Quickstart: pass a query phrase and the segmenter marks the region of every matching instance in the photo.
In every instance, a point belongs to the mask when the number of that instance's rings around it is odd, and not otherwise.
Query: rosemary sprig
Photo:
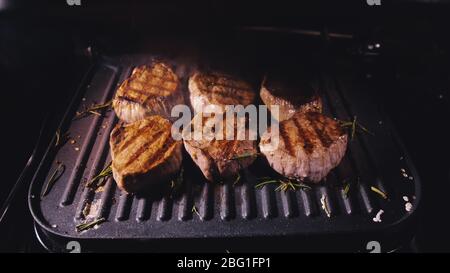
[[[76,119],[84,117],[90,114],[98,115],[101,116],[101,113],[98,111],[100,111],[111,106],[112,104],[112,100],[102,104],[96,104],[90,107],[83,111],[79,112],[76,113]]]
[[[286,191],[289,189],[291,189],[295,191],[300,188],[301,189],[306,189],[310,190],[312,188],[311,187],[303,183],[294,182],[291,180],[283,181],[285,180],[275,179],[269,179],[271,180],[267,180],[255,185],[255,189],[260,189],[266,185],[271,184],[279,184],[275,190],[278,191]]]
[[[43,192],[42,193],[41,198],[46,196],[50,191],[54,184],[61,176],[64,173],[65,169],[65,165],[61,163],[62,164],[58,164],[58,166],[54,171],[47,182]]]
[[[112,170],[111,161],[101,172],[90,180],[86,185],[86,187],[95,188],[99,187],[108,177],[112,175]]]
[[[61,137],[61,133],[60,129],[57,129],[56,134],[56,139],[54,147],[55,145],[55,147],[59,146]]]
[[[106,221],[106,219],[105,218],[101,218],[96,220],[95,220],[91,222],[85,223],[80,224],[76,226],[76,231],[79,232],[86,230],[87,230]]]
[[[383,199],[387,199],[388,198],[386,193],[385,193],[379,189],[373,186],[371,186],[371,190],[381,196]]]
[[[266,185],[274,183],[279,183],[279,180],[269,180],[265,181],[255,185],[256,190],[257,189],[260,189]]]
[[[354,116],[353,120],[351,121],[342,121],[340,120],[338,121],[341,127],[344,128],[350,128],[351,130],[351,140],[353,140],[356,133],[357,132],[362,132],[367,133],[371,135],[375,135],[365,127],[358,122],[357,121],[357,116]]]

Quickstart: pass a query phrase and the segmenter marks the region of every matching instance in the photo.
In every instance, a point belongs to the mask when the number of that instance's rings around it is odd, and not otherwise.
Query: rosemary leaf
[[[296,187],[303,189],[311,190],[312,188],[309,186],[303,183],[292,183],[292,185],[294,185]]]
[[[64,143],[67,139],[68,137],[68,133],[61,134],[61,129],[59,127],[55,133],[55,135],[56,137],[54,146],[55,148],[59,146]]]
[[[386,193],[385,193],[379,189],[373,186],[371,186],[371,190],[381,196],[383,199],[387,199],[388,198]]]
[[[81,118],[86,116],[90,114],[92,114],[101,116],[101,113],[97,112],[99,111],[109,107],[112,105],[112,100],[102,104],[97,104],[90,107],[81,112],[77,112],[76,117],[77,118]]]
[[[274,190],[277,191],[283,190],[284,192],[283,188],[284,190],[284,184],[281,184]]]
[[[62,164],[58,164],[58,166],[54,171],[47,182],[43,192],[41,196],[41,198],[46,196],[50,191],[54,184],[61,176],[64,173],[65,169],[65,165],[61,163]]]
[[[192,210],[193,213],[194,211],[195,215],[196,213],[198,217],[201,217],[200,214],[197,209],[195,205],[193,205]]]
[[[343,193],[346,199],[347,197],[348,199],[348,193],[350,189],[350,183],[346,183],[343,189]]]
[[[76,231],[79,232],[86,230],[87,230],[106,221],[106,219],[105,218],[101,218],[96,220],[95,220],[91,222],[85,223],[80,224],[76,226]]]
[[[277,179],[271,179],[262,182],[256,185],[255,186],[256,189],[260,189],[266,185],[269,184],[279,184],[275,190],[276,191],[285,191],[289,189],[291,189],[295,191],[299,188],[302,189],[306,189],[310,190],[312,188],[311,187],[303,183],[294,182],[291,180],[285,181]]]
[[[241,178],[241,176],[239,172],[238,173],[237,177],[233,183],[233,186],[237,184],[237,182],[238,184]]]
[[[353,140],[356,133],[357,132],[361,132],[366,133],[371,135],[375,135],[364,126],[357,122],[357,116],[354,116],[352,121],[344,121],[338,120],[339,123],[342,128],[350,128],[351,141],[352,140]]]
[[[111,161],[101,172],[90,180],[86,185],[86,187],[95,188],[99,187],[108,177],[112,175],[112,170]]]
[[[256,189],[259,189],[263,187],[268,184],[278,183],[280,181],[278,180],[268,180],[263,182],[262,182],[256,185],[255,186]]]

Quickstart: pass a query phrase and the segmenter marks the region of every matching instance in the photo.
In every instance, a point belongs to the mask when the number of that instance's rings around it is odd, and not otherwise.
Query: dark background
[[[314,1],[314,5],[305,1],[294,4],[289,1],[195,1],[151,1],[81,1],[82,6],[68,6],[64,0],[52,5],[49,1],[0,1],[0,61],[2,134],[2,189],[0,193],[0,203],[4,202],[24,167],[34,147],[44,120],[48,120],[44,135],[53,135],[58,120],[95,54],[113,54],[139,50],[149,36],[169,37],[173,36],[216,37],[242,26],[267,26],[288,29],[302,29],[353,34],[352,40],[325,40],[304,36],[305,41],[312,39],[320,45],[326,44],[329,55],[354,60],[361,72],[372,76],[368,81],[375,87],[380,102],[385,106],[399,131],[423,181],[424,198],[417,242],[420,252],[450,251],[449,219],[448,221],[450,179],[449,148],[450,92],[449,23],[450,1],[383,1],[380,7],[368,6],[365,1]],[[26,204],[26,189],[31,177],[28,173],[11,202],[11,208],[0,228],[8,243],[1,246],[8,251],[33,251],[28,240],[33,237],[30,218]],[[379,41],[384,47],[375,55],[366,54],[366,45]]]

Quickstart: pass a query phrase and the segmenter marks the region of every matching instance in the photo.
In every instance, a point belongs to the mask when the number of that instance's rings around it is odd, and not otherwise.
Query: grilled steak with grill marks
[[[271,105],[279,105],[279,116],[278,120],[281,121],[288,119],[296,112],[307,112],[312,111],[322,113],[322,101],[317,91],[313,88],[309,82],[299,77],[292,76],[288,78],[288,75],[280,76],[276,74],[269,74],[264,79],[260,91],[261,100],[270,108]]]
[[[261,151],[266,157],[273,169],[286,177],[301,180],[307,178],[312,182],[318,182],[324,178],[330,171],[338,165],[344,155],[346,150],[348,137],[342,129],[338,122],[317,112],[308,112],[304,113],[295,113],[291,118],[279,123],[279,132],[273,132],[269,130],[263,134],[259,146]],[[269,143],[278,137],[279,142],[275,149]]]
[[[210,105],[216,105],[222,109],[222,106],[229,105],[241,105],[246,106],[253,102],[255,94],[251,85],[245,81],[228,75],[217,73],[195,73],[189,80],[190,101],[195,113],[202,112],[205,106]]]
[[[121,84],[116,93],[113,103],[113,107],[118,117],[125,122],[133,122],[152,115],[160,115],[171,120],[171,111],[173,106],[184,103],[182,92],[180,90],[180,84],[177,76],[170,67],[163,63],[155,63],[150,66],[141,66],[134,69],[131,76]]]
[[[234,140],[227,140],[226,135],[227,127],[233,124],[227,124],[225,118],[219,123],[223,130],[222,139],[213,138],[214,135],[219,135],[220,129],[214,127],[214,130],[206,130],[205,127],[212,128],[208,125],[208,121],[213,123],[217,120],[213,117],[204,117],[202,112],[194,117],[189,126],[195,129],[203,131],[203,137],[199,140],[192,138],[188,140],[186,130],[183,133],[183,140],[185,149],[191,156],[193,160],[199,167],[206,178],[211,181],[217,181],[223,178],[235,178],[240,170],[249,166],[256,158],[257,151],[256,146],[256,140],[250,140],[249,135],[249,129],[245,127],[245,137],[241,140],[237,140],[237,118],[235,118],[234,125]],[[245,125],[245,119],[240,119],[241,124]]]
[[[119,188],[128,192],[135,192],[159,181],[164,180],[177,172],[180,168],[182,160],[182,142],[174,140],[171,136],[171,123],[160,116],[153,116],[125,125],[118,124],[112,131],[110,137],[110,145],[112,161],[112,168],[113,176]]]

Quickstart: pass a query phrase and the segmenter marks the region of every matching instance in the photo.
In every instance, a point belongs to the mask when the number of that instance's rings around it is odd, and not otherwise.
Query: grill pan
[[[128,251],[139,250],[168,251],[207,250],[224,251],[230,249],[261,251],[269,250],[292,251],[318,247],[317,242],[325,243],[325,249],[346,248],[354,243],[358,250],[365,251],[365,244],[370,240],[382,241],[383,250],[396,248],[401,238],[407,237],[412,226],[421,197],[420,180],[401,142],[388,118],[366,90],[368,86],[354,84],[354,75],[338,69],[321,67],[317,83],[322,95],[326,115],[349,121],[354,116],[375,135],[357,134],[349,144],[346,155],[340,165],[328,175],[326,183],[313,186],[311,190],[286,191],[275,191],[276,185],[268,185],[261,189],[255,189],[258,177],[272,175],[264,160],[258,159],[249,169],[244,171],[241,181],[235,185],[230,184],[208,183],[185,152],[183,165],[185,169],[184,184],[179,194],[173,197],[165,188],[146,194],[139,195],[125,194],[118,189],[112,178],[108,179],[100,191],[95,192],[85,187],[85,183],[102,170],[110,160],[108,139],[110,132],[118,120],[113,111],[105,112],[103,116],[91,115],[81,119],[74,119],[76,111],[81,111],[91,103],[104,103],[112,98],[118,85],[129,75],[134,67],[155,59],[155,55],[138,54],[99,58],[87,74],[63,120],[61,129],[70,133],[70,138],[76,140],[74,144],[68,142],[56,150],[51,144],[34,177],[29,190],[29,207],[34,218],[38,236],[56,251],[64,251],[67,242],[75,240],[80,242],[84,250],[99,251]],[[164,60],[173,66],[186,89],[187,78],[198,66],[191,60],[165,55]],[[95,228],[80,232],[76,232],[76,225],[83,222],[86,204],[90,204],[90,214],[97,218],[104,217],[107,221]],[[67,168],[45,197],[40,198],[45,185],[55,169],[59,161]],[[370,189],[372,185],[388,194],[388,200],[383,199]],[[407,196],[413,205],[412,211],[406,212],[403,196]],[[331,217],[322,208],[320,200],[324,195]],[[373,218],[381,209],[385,212],[381,215],[382,223],[374,222]],[[344,194],[345,180],[351,183],[348,193]]]

